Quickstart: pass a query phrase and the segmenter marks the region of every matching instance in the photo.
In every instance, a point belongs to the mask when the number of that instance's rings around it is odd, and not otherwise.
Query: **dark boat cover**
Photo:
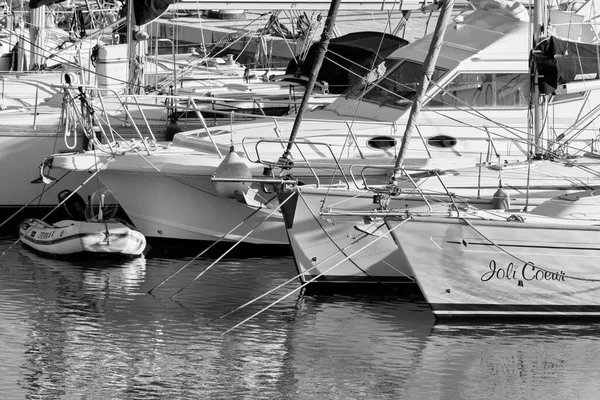
[[[330,40],[329,47],[319,73],[317,79],[328,83],[330,92],[336,94],[342,93],[359,79],[356,75],[365,76],[373,67],[378,65],[396,50],[408,44],[408,41],[393,35],[367,31],[352,33]],[[291,74],[309,76],[318,50],[319,42],[311,46],[305,59],[299,66],[294,60],[290,61],[286,70],[286,74]]]
[[[534,52],[534,57],[540,77],[538,81],[541,93],[546,94],[550,94],[554,92],[559,85],[571,82],[594,79],[598,79],[599,66],[600,60],[600,47],[596,45],[564,40],[552,36],[541,42],[535,47],[539,52]]]
[[[143,25],[148,23],[161,16],[165,12],[166,12],[169,5],[175,3],[175,0],[134,0],[134,13],[135,17],[136,25]]]
[[[31,9],[35,9],[42,6],[46,5],[50,5],[62,2],[63,0],[31,0],[29,3],[29,8]]]

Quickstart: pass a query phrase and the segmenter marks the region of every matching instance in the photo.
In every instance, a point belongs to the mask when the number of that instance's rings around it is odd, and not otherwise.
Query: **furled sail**
[[[538,82],[541,94],[550,94],[554,92],[559,85],[573,82],[598,79],[600,59],[600,47],[596,45],[564,40],[551,35],[547,40],[540,42],[534,53],[534,60],[537,66],[540,77]]]

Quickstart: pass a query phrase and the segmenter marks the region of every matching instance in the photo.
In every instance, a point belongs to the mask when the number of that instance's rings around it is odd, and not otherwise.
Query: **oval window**
[[[454,147],[457,143],[457,142],[456,138],[450,136],[444,135],[438,135],[440,136],[436,136],[428,138],[427,141],[428,145],[438,148],[449,148]]]
[[[394,138],[387,136],[377,136],[379,137],[374,137],[368,140],[367,142],[367,146],[373,149],[381,149],[383,150],[395,147],[397,142]]]

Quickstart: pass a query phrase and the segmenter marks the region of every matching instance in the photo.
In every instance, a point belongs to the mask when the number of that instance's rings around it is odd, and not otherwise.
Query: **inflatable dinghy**
[[[146,238],[138,231],[134,230],[119,222],[93,222],[66,220],[54,224],[50,224],[37,219],[27,219],[21,224],[19,232],[21,241],[28,246],[38,251],[54,255],[66,255],[86,252],[97,253],[117,254],[135,256],[141,255],[146,246]]]
[[[57,196],[69,219],[52,224],[36,219],[29,218],[22,222],[19,229],[20,239],[26,245],[38,251],[53,255],[66,255],[89,252],[135,256],[141,255],[146,246],[146,240],[143,234],[114,218],[118,208],[116,200],[108,189],[102,189],[92,194],[87,204],[79,195],[68,190],[64,190]]]

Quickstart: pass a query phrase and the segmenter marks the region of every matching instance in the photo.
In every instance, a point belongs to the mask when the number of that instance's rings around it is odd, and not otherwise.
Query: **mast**
[[[545,127],[544,118],[546,106],[545,97],[540,94],[538,78],[539,79],[537,67],[534,63],[532,74],[533,84],[532,90],[533,108],[533,115],[534,121],[533,125],[534,133],[535,158],[541,158],[543,151],[543,142]],[[533,21],[533,49],[538,44],[546,33],[544,27],[544,9],[542,0],[534,0]]]
[[[147,38],[147,34],[142,26],[138,24],[135,12],[135,0],[127,0],[128,5],[127,16],[128,21],[127,28],[127,44],[129,64],[127,79],[127,86],[126,93],[131,94],[140,94],[143,85],[144,51],[143,47]]]
[[[305,112],[308,107],[308,103],[325,56],[334,27],[337,14],[341,0],[332,0],[324,26],[320,41],[320,46],[317,52],[307,85],[291,131],[289,141],[282,157],[283,160],[289,160],[291,155],[290,152],[296,137]]]
[[[134,5],[133,0],[127,0],[127,33],[126,37],[127,43],[127,50],[129,62],[128,62],[126,91],[124,92],[127,94],[133,94],[133,88],[132,81],[134,73],[133,72],[133,65],[135,58],[135,50],[133,44],[133,26],[135,22]]]
[[[46,31],[45,27],[46,7],[47,6],[43,5],[31,10],[32,21],[30,28],[30,61],[29,70],[41,69],[43,61],[43,57],[45,52],[45,45]]]
[[[401,146],[395,165],[392,176],[392,183],[395,183],[400,175],[413,132],[416,126],[416,121],[420,112],[429,83],[434,72],[438,56],[442,46],[445,32],[447,26],[454,6],[454,0],[444,0],[441,6],[440,14],[438,18],[427,55],[424,62],[424,73],[421,83],[417,89],[417,92],[411,108],[404,135],[402,139]]]

